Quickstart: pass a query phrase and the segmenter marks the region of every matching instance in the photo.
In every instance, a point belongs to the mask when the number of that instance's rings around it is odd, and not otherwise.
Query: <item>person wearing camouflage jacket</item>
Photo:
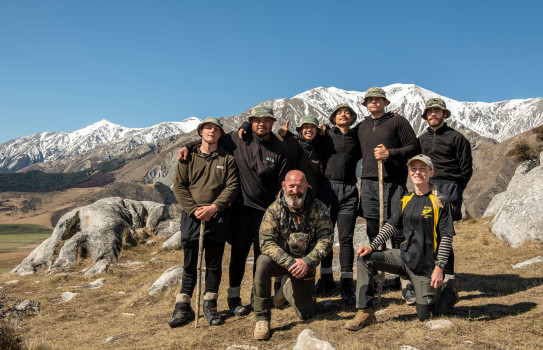
[[[254,308],[256,323],[254,335],[255,339],[264,340],[269,338],[269,325],[271,300],[271,277],[287,275],[281,288],[275,296],[273,302],[277,308],[287,301],[293,306],[299,318],[306,319],[312,316],[316,311],[315,296],[315,274],[317,265],[330,252],[332,245],[331,237],[332,227],[328,210],[325,204],[314,197],[303,173],[297,170],[292,170],[286,175],[282,185],[282,189],[277,198],[268,208],[265,213],[261,224],[259,233],[261,253],[256,262],[256,269],[254,281]]]

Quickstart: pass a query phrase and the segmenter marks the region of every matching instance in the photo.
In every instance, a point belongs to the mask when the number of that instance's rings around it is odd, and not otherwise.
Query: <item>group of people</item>
[[[344,327],[354,331],[376,322],[373,311],[374,275],[378,270],[397,274],[401,277],[402,295],[408,304],[415,304],[419,320],[446,312],[458,299],[458,286],[454,277],[454,256],[452,248],[453,221],[461,219],[462,193],[472,174],[471,146],[462,134],[448,126],[445,121],[451,114],[441,98],[430,98],[421,117],[430,125],[418,139],[408,121],[400,115],[385,111],[390,103],[383,88],[373,87],[366,91],[363,103],[370,115],[354,126],[358,114],[347,104],[339,104],[330,115],[330,126],[321,126],[314,116],[303,116],[293,133],[288,130],[289,122],[279,129],[278,135],[271,131],[276,118],[272,109],[260,105],[252,109],[248,121],[237,131],[225,133],[218,118],[207,118],[196,128],[201,138],[181,148],[174,186],[174,193],[182,209],[181,225],[184,268],[180,293],[176,297],[175,309],[169,325],[176,328],[195,318],[190,302],[196,282],[196,266],[200,225],[204,225],[205,279],[203,312],[210,325],[220,325],[225,321],[217,311],[217,298],[222,273],[221,264],[226,241],[231,245],[227,299],[229,311],[236,316],[249,314],[251,307],[242,303],[240,290],[251,245],[254,253],[253,280],[251,302],[256,321],[254,337],[261,340],[270,338],[270,306],[279,307],[288,302],[302,320],[316,313],[316,294],[336,289],[332,271],[334,226],[338,229],[341,300],[348,305],[355,305],[357,313]],[[365,218],[370,246],[354,249],[353,237],[357,215]],[[378,162],[382,162],[382,189],[385,204],[381,209],[378,170]],[[361,183],[357,186],[356,167],[362,158]],[[408,175],[414,184],[414,192],[408,193],[406,186]],[[357,267],[356,287],[353,281],[353,267],[356,255]],[[386,224],[380,228],[380,212],[383,208]],[[390,239],[393,249],[382,249]],[[316,282],[316,271],[320,263],[320,279]],[[276,292],[272,299],[272,284]]]

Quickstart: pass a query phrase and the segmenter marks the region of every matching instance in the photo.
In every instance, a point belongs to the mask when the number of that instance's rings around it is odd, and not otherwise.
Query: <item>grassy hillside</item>
[[[6,250],[12,250],[16,248],[28,245],[33,243],[42,241],[50,236],[53,231],[49,228],[38,225],[24,224],[19,225],[13,224],[0,224],[0,252]],[[0,259],[1,261],[1,254]]]
[[[182,251],[161,251],[160,244],[144,245],[122,252],[119,262],[104,275],[89,279],[82,276],[81,270],[92,265],[92,261],[82,261],[67,273],[51,275],[43,272],[29,276],[1,275],[0,283],[17,279],[17,283],[6,286],[7,295],[41,301],[41,316],[25,318],[18,331],[29,349],[224,349],[234,344],[255,346],[259,349],[292,349],[300,332],[307,327],[314,330],[320,338],[329,341],[338,349],[397,349],[406,344],[421,349],[534,349],[543,347],[543,264],[532,265],[524,269],[512,270],[511,265],[541,255],[543,245],[530,243],[514,250],[496,238],[488,231],[488,221],[473,220],[456,225],[457,235],[454,242],[460,291],[460,301],[449,316],[443,317],[455,323],[455,328],[443,331],[431,331],[415,318],[415,309],[402,303],[399,290],[384,293],[377,324],[354,333],[343,328],[344,322],[354,316],[355,310],[342,304],[337,294],[318,299],[321,306],[320,316],[308,321],[298,321],[292,309],[272,310],[272,339],[266,342],[253,341],[254,314],[239,318],[229,317],[224,326],[210,327],[202,317],[196,330],[193,323],[177,329],[171,329],[167,324],[172,312],[178,287],[156,297],[149,297],[145,291],[167,268],[182,263]],[[226,291],[228,284],[228,272],[229,248],[226,249],[224,262],[223,279],[219,296],[219,311],[226,314]],[[246,277],[242,285],[243,302],[248,302],[250,293],[252,261],[248,261]],[[104,287],[92,290],[82,287],[100,277],[107,278]],[[59,302],[59,295],[65,291],[80,293],[68,302]],[[130,261],[140,261],[141,265],[121,265]],[[104,343],[108,337],[115,337],[115,341]],[[162,259],[151,262],[152,257]]]

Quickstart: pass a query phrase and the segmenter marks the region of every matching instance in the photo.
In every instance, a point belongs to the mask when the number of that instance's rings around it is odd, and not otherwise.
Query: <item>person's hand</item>
[[[322,124],[319,124],[319,128],[321,129],[321,133],[319,134],[324,135],[327,129],[326,125]]]
[[[199,207],[194,213],[195,217],[198,219],[202,221],[209,221],[218,210],[215,204],[210,204],[212,205]]]
[[[376,160],[385,160],[389,158],[389,153],[387,149],[383,144],[379,144],[375,149],[374,147],[374,155]]]
[[[188,157],[189,151],[187,147],[185,146],[181,148],[178,153],[177,156],[178,161],[183,161],[187,159]]]
[[[443,269],[437,266],[435,266],[431,276],[431,286],[436,289],[442,286],[443,280]]]
[[[361,257],[365,256],[373,252],[373,249],[369,246],[362,246],[358,248],[357,253],[358,256]]]
[[[287,133],[290,122],[290,120],[287,120],[286,124],[280,127],[279,131],[278,129],[278,133],[281,137],[285,137]]]
[[[302,278],[306,275],[308,271],[308,267],[306,263],[301,259],[295,259],[296,262],[288,269],[288,271],[293,277],[298,278]]]
[[[246,130],[245,130],[242,128],[241,127],[238,131],[238,135],[240,139],[243,139],[243,135],[246,134]]]

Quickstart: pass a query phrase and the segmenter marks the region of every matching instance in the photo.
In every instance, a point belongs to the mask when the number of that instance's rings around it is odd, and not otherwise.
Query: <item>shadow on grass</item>
[[[459,282],[460,296],[460,300],[470,300],[478,298],[489,298],[513,294],[538,286],[543,284],[543,277],[535,278],[523,278],[514,274],[483,275],[464,273],[456,274]],[[462,295],[462,292],[476,292],[477,290],[481,294]]]
[[[495,320],[510,316],[514,316],[528,312],[536,307],[538,304],[531,302],[521,302],[513,305],[495,304],[489,304],[473,306],[455,306],[449,315],[469,319],[473,321],[486,321]]]

